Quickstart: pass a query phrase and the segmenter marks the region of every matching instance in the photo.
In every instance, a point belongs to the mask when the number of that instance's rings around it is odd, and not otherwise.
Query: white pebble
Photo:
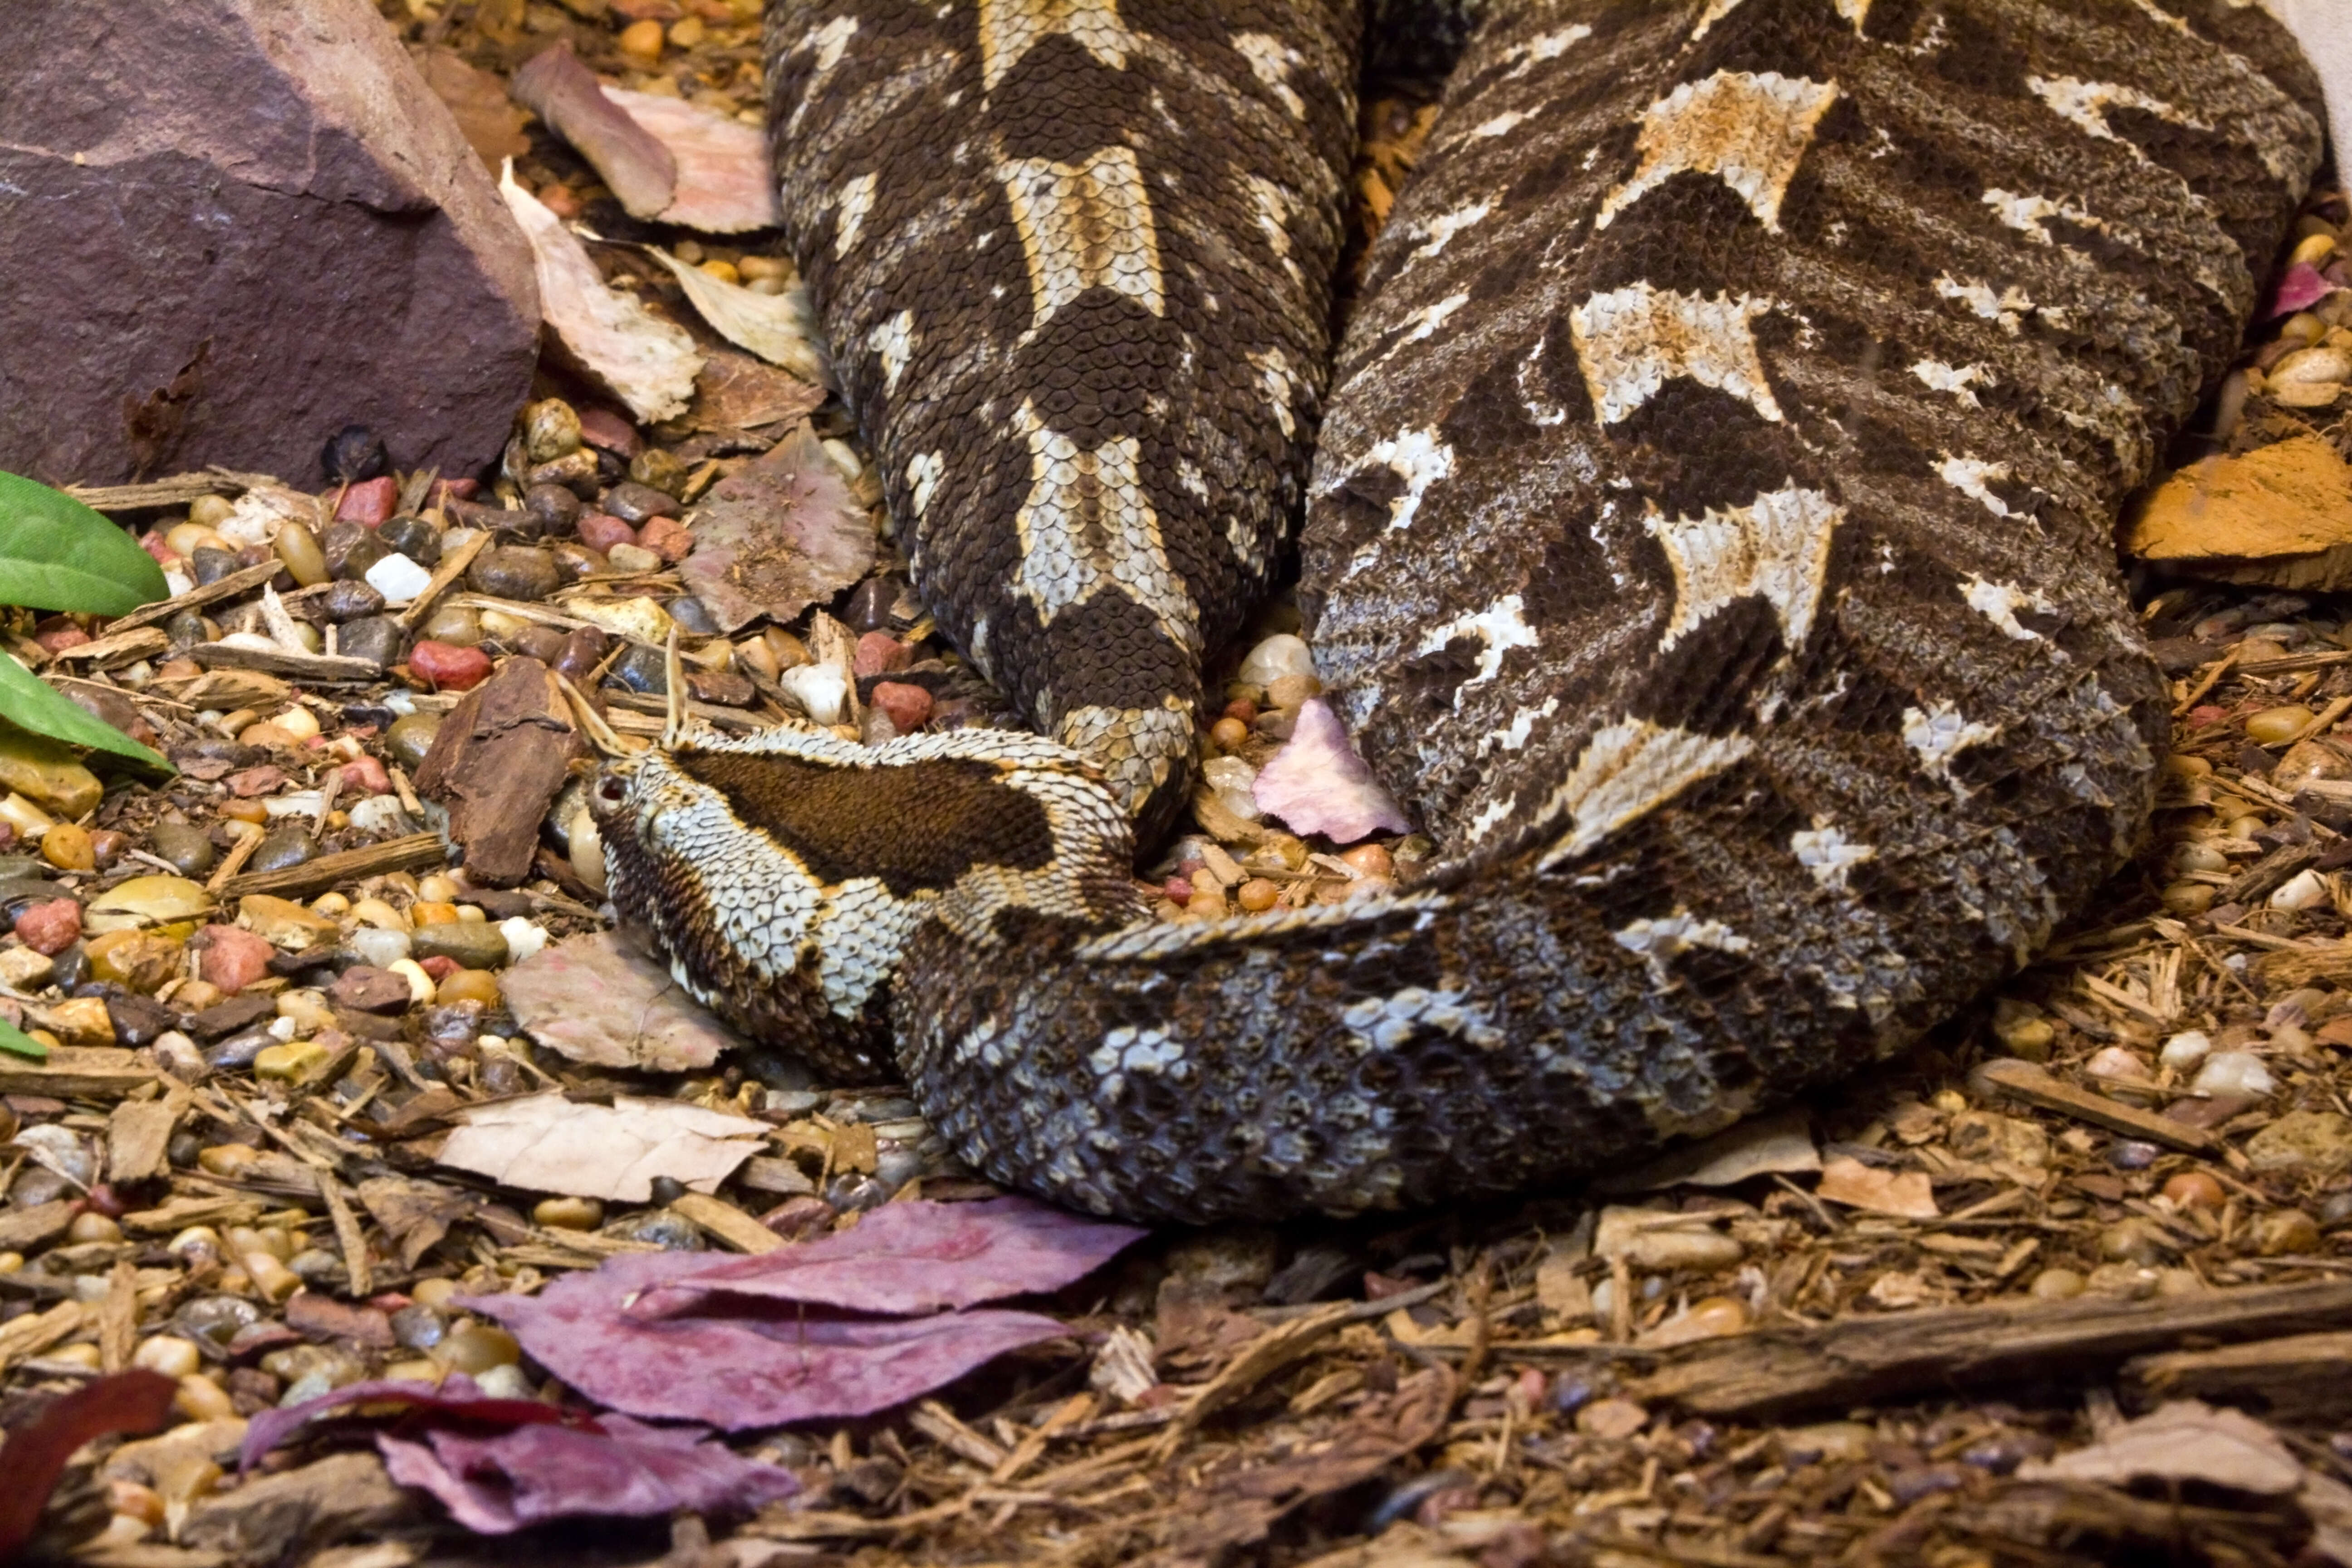
[[[411,938],[405,932],[380,929],[373,926],[362,926],[352,931],[347,940],[348,948],[373,967],[385,969],[408,959],[412,951]]]
[[[365,797],[352,804],[348,809],[352,828],[373,837],[384,837],[406,835],[414,830],[396,795],[383,795]]]
[[[2261,1059],[2251,1052],[2225,1051],[2209,1056],[2190,1086],[2200,1093],[2242,1095],[2259,1098],[2267,1096],[2276,1089],[2276,1082]]]
[[[408,984],[413,1003],[421,1005],[432,1003],[436,994],[435,984],[430,976],[413,959],[403,958],[384,967],[391,973],[401,976]]]
[[[281,1043],[292,1041],[298,1031],[297,1020],[293,1016],[281,1016],[271,1019],[266,1031]]]
[[[1226,756],[1212,759],[1203,766],[1202,777],[1213,789],[1248,791],[1255,784],[1257,770],[1238,757]]]
[[[2206,1058],[2212,1049],[2212,1040],[2202,1030],[2189,1030],[2174,1035],[2164,1045],[2159,1058],[2163,1066],[2177,1071],[2185,1071]]]
[[[508,919],[499,923],[499,930],[507,942],[510,963],[520,963],[544,949],[550,940],[547,931],[526,918],[518,916]]]
[[[2316,871],[2306,868],[2273,891],[2267,901],[2271,908],[2284,910],[2301,910],[2327,903],[2330,894],[2326,880]]]
[[[164,579],[170,596],[175,597],[191,592],[195,585],[194,579],[188,573],[178,568],[167,568],[164,573]]]
[[[394,552],[374,564],[365,574],[365,582],[383,595],[387,605],[401,605],[413,602],[429,584],[432,574],[404,554]]]
[[[1294,635],[1277,634],[1265,638],[1250,650],[1241,665],[1237,679],[1247,684],[1265,686],[1285,676],[1318,676],[1309,645]]]
[[[811,663],[783,672],[778,682],[798,700],[812,721],[820,725],[841,723],[849,689],[848,680],[837,668],[828,664]]]
[[[2085,1072],[2096,1078],[2146,1081],[2153,1076],[2144,1057],[2123,1047],[2110,1046],[2097,1052],[2086,1065]]]

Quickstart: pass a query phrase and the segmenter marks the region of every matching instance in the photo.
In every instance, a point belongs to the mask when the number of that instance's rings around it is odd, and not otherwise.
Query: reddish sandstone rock
[[[411,651],[407,663],[412,672],[439,690],[464,691],[471,689],[490,675],[493,661],[478,647],[463,647],[429,640],[418,642]]]
[[[883,712],[898,733],[907,734],[919,728],[929,719],[933,704],[931,694],[924,688],[906,683],[886,681],[876,683],[869,699],[870,706]]]
[[[370,527],[377,526],[391,517],[398,500],[398,485],[393,478],[385,476],[352,484],[344,491],[336,510],[335,521],[355,521]]]
[[[906,645],[883,631],[864,633],[858,639],[854,655],[854,672],[860,677],[905,669],[911,663],[911,653]]]
[[[81,915],[79,904],[68,897],[29,905],[18,915],[14,924],[15,932],[30,949],[53,957],[80,937]]]
[[[321,443],[345,423],[372,426],[403,468],[476,469],[494,458],[530,384],[540,312],[530,252],[484,168],[370,0],[114,0],[100,18],[76,0],[20,0],[6,10],[15,46],[0,60],[0,468],[46,479],[108,483],[217,464],[302,480],[319,474]]]
[[[607,552],[616,545],[636,542],[636,532],[625,521],[604,512],[590,511],[583,514],[575,526],[582,542],[601,552]]]
[[[199,977],[230,996],[268,974],[268,964],[276,951],[264,938],[238,927],[215,925],[205,927],[190,943],[200,951]]]

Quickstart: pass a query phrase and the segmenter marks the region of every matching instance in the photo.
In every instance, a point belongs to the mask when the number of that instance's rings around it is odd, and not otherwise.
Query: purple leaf
[[[665,1430],[616,1415],[604,1418],[601,1433],[544,1424],[524,1426],[484,1439],[435,1430],[421,1444],[382,1434],[376,1440],[393,1480],[429,1491],[464,1525],[484,1534],[503,1534],[551,1518],[583,1515],[659,1516],[679,1511],[742,1513],[797,1493],[799,1483],[787,1470],[740,1458],[699,1428]]]
[[[624,1308],[629,1294],[591,1275],[574,1275],[551,1283],[536,1298],[517,1295],[464,1299],[464,1306],[504,1322],[531,1357],[588,1399],[636,1415],[699,1421],[731,1430],[869,1413],[905,1402],[949,1383],[1007,1351],[1062,1335],[1066,1328],[1050,1317],[998,1310],[941,1314],[915,1320],[853,1321],[810,1315],[798,1304],[744,1303],[756,1315],[636,1317]],[[632,1258],[611,1264],[670,1260]]]
[[[2329,281],[2310,263],[2295,263],[2289,268],[2280,281],[2267,313],[2271,318],[2307,309],[2334,292],[2336,286]]]
[[[582,1413],[566,1411],[534,1400],[505,1399],[481,1394],[469,1376],[454,1373],[441,1384],[403,1380],[372,1380],[348,1384],[298,1405],[264,1410],[251,1418],[240,1450],[240,1468],[248,1468],[313,1419],[356,1405],[397,1406],[399,1415],[424,1414],[508,1426],[570,1423],[595,1432],[597,1423]]]
[[[1335,712],[1318,698],[1302,703],[1291,738],[1259,772],[1252,793],[1257,805],[1300,834],[1322,834],[1339,843],[1352,843],[1378,831],[1406,832],[1411,825],[1392,796],[1383,788],[1352,746]]]
[[[849,1310],[902,1315],[966,1307],[1010,1296],[1055,1290],[1081,1279],[1147,1233],[1134,1227],[1083,1218],[1026,1198],[1008,1197],[971,1203],[899,1202],[871,1211],[856,1227],[767,1253],[730,1258],[674,1277],[651,1289],[632,1309],[643,1316],[676,1312],[678,1291],[708,1292],[819,1304]]]

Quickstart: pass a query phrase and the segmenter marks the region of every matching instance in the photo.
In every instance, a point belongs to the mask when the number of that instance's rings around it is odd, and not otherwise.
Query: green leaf
[[[168,761],[68,700],[11,657],[0,653],[0,716],[22,728],[74,745],[106,751],[142,767],[168,774],[175,771]]]
[[[0,1052],[7,1052],[38,1060],[46,1060],[49,1054],[48,1047],[0,1018]]]
[[[0,472],[0,604],[118,616],[166,595],[168,592],[161,566],[121,529],[99,513],[61,492],[13,474]]]

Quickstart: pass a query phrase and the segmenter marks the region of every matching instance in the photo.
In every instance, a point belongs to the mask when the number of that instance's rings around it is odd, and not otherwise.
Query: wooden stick
[[[2037,1065],[2011,1058],[1982,1063],[1971,1076],[1981,1090],[1996,1090],[2043,1109],[2059,1111],[2127,1135],[2190,1153],[2214,1155],[2225,1147],[2211,1132],[2060,1082]]]
[[[229,574],[210,584],[195,587],[184,594],[144,606],[109,623],[104,630],[107,637],[170,618],[184,609],[200,608],[261,585],[285,569],[283,563],[275,560]]]
[[[446,847],[437,833],[419,833],[320,857],[297,866],[239,877],[234,874],[212,890],[230,899],[252,894],[297,895],[323,890],[343,880],[398,871],[413,871],[442,868],[446,861]]]

